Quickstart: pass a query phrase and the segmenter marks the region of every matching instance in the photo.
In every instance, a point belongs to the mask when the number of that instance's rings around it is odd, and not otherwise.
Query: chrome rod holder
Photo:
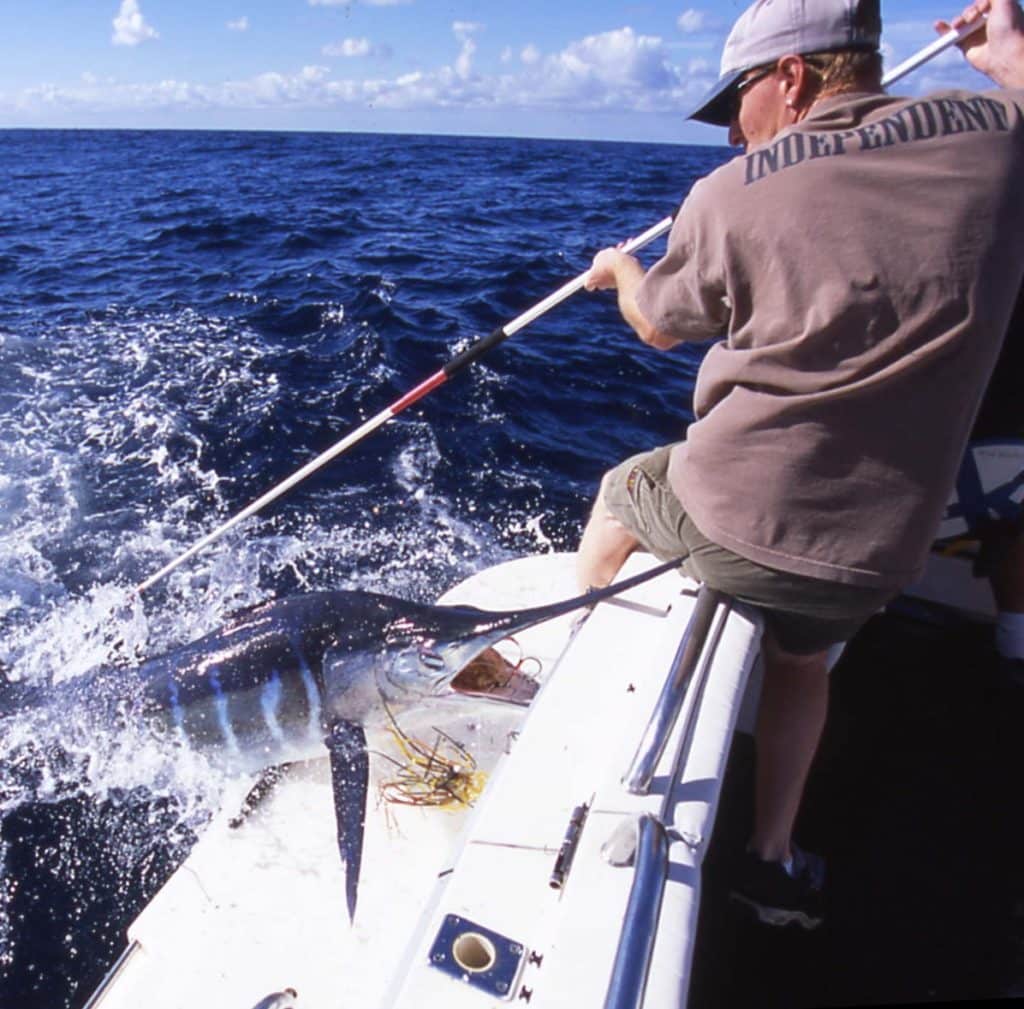
[[[722,594],[701,584],[695,606],[672,663],[671,668],[630,766],[621,782],[628,792],[635,795],[647,795],[657,766],[664,752],[684,702],[688,686],[703,650],[713,618]]]
[[[603,1009],[641,1009],[656,938],[669,861],[669,839],[663,824],[651,814],[642,814],[637,823],[637,842],[634,875],[605,1003]]]

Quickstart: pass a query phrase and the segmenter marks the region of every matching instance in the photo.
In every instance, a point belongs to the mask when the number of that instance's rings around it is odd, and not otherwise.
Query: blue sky
[[[342,130],[562,137],[723,144],[725,131],[686,123],[681,116],[715,79],[724,36],[748,0],[613,1],[605,0],[204,0],[54,0],[32,3],[0,3],[0,34],[6,45],[0,72],[0,127],[87,127]],[[883,1],[886,63],[891,67],[933,39],[932,21],[960,9],[961,2],[938,7],[920,0]],[[910,94],[945,85],[982,86],[985,80],[966,67],[955,49],[902,81],[894,90]]]

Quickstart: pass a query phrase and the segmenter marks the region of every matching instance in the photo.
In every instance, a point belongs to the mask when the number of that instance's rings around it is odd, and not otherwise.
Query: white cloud
[[[461,78],[466,79],[472,74],[472,59],[476,50],[476,44],[471,38],[463,42],[462,47],[456,59],[455,66],[455,71]]]
[[[237,32],[243,32],[247,31],[250,25],[249,20],[247,16],[242,16],[236,20],[228,21],[226,25],[229,30]]]
[[[211,87],[199,86],[196,97],[208,103],[224,105],[231,107],[267,107],[296,104],[316,104],[321,98],[330,74],[329,68],[320,66],[306,66],[293,76],[270,71],[248,80],[231,82]]]
[[[705,15],[701,12],[691,8],[684,11],[677,19],[677,25],[682,32],[687,33],[691,33],[699,31],[706,26],[706,22]]]
[[[392,54],[391,48],[385,44],[375,44],[365,37],[356,38],[350,37],[334,43],[329,43],[322,48],[322,53],[326,56],[333,57],[354,58],[371,56],[378,59],[388,59]]]
[[[483,27],[480,23],[476,22],[462,21],[456,21],[452,23],[452,30],[458,40],[463,42],[482,29]]]
[[[535,64],[539,62],[541,58],[541,54],[538,48],[532,42],[524,47],[520,54],[520,58],[523,63],[529,65]]]
[[[270,71],[250,78],[202,83],[168,80],[145,84],[128,84],[92,79],[67,88],[47,84],[6,98],[22,113],[63,108],[76,117],[172,108],[178,113],[286,108],[290,106],[327,110],[371,104],[378,109],[407,110],[433,109],[506,111],[569,109],[582,112],[590,110],[678,112],[702,95],[716,75],[708,64],[696,62],[685,68],[671,61],[669,48],[661,38],[639,34],[629,27],[581,38],[553,54],[544,55],[533,45],[511,56],[497,73],[474,70],[475,36],[483,26],[468,21],[452,24],[456,50],[449,64],[391,76],[335,75],[325,66],[309,66],[295,72]],[[385,48],[358,37],[336,43],[340,55],[364,53],[367,42],[374,57]]]
[[[366,56],[372,52],[372,45],[366,37],[356,38],[348,37],[339,42],[325,45],[321,51],[328,56],[340,56],[348,58]]]
[[[586,37],[545,61],[544,68],[548,82],[555,92],[571,91],[583,98],[606,101],[617,91],[623,97],[669,91],[678,80],[678,71],[669,63],[663,41],[655,36],[638,35],[630,26]]]
[[[628,27],[574,41],[558,54],[544,56],[533,46],[518,70],[488,76],[467,74],[465,41],[454,66],[420,73],[413,78],[374,82],[376,105],[403,108],[422,106],[477,108],[549,108],[566,105],[578,109],[660,110],[673,111],[688,105],[707,89],[709,82],[702,76],[692,80],[670,61],[667,47],[659,37],[641,35]],[[464,39],[472,41],[464,31]]]
[[[484,27],[479,22],[455,21],[451,27],[456,38],[461,44],[461,48],[455,62],[455,73],[464,80],[469,78],[472,73],[472,62],[477,46],[473,36]]]
[[[138,0],[122,0],[118,15],[113,20],[114,33],[111,41],[116,45],[135,46],[146,40],[159,37],[157,32],[146,22],[138,4]]]

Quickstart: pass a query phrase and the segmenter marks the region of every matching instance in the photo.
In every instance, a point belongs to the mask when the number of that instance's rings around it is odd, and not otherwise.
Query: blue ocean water
[[[416,136],[225,133],[13,131],[0,134],[0,448],[0,662],[10,677],[31,681],[70,678],[111,657],[153,654],[208,632],[231,610],[277,595],[319,588],[360,587],[427,601],[481,567],[518,555],[573,547],[602,471],[629,453],[676,437],[685,428],[700,348],[663,354],[644,348],[625,330],[611,296],[577,294],[153,588],[143,606],[125,607],[128,589],[481,337],[585,270],[595,250],[638,233],[675,210],[694,180],[730,156],[727,148]],[[141,754],[124,740],[96,739],[66,714],[60,721],[13,718],[0,724],[0,1006],[79,1007],[123,945],[125,927],[186,853],[217,802],[218,776],[199,756],[160,746]]]

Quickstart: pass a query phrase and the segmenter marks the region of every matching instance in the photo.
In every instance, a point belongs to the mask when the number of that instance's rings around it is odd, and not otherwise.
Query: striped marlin
[[[325,745],[330,756],[341,853],[345,862],[349,909],[354,914],[368,781],[365,734],[410,711],[434,712],[438,706],[509,703],[461,696],[451,683],[474,658],[509,635],[605,599],[679,566],[675,560],[603,589],[539,607],[508,611],[489,611],[468,606],[424,605],[392,596],[356,591],[313,592],[271,601],[238,613],[214,632],[130,670],[104,668],[52,687],[8,683],[0,686],[0,717],[37,705],[63,712],[91,712],[99,724],[133,715],[164,722],[196,746],[213,747],[254,770],[318,755]]]

